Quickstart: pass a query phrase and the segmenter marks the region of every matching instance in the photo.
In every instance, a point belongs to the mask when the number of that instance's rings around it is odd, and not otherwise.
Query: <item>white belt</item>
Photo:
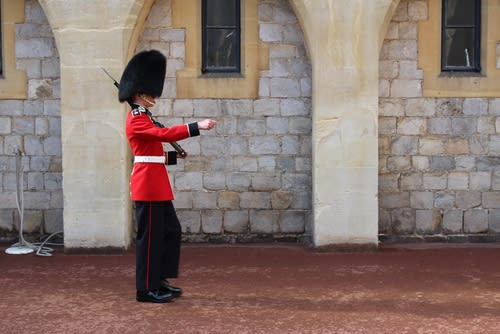
[[[166,160],[165,157],[166,156],[135,156],[134,159],[134,163],[160,163],[164,164]]]

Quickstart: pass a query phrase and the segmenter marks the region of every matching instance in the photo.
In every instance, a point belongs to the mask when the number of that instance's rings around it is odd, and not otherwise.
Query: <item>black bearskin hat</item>
[[[166,71],[166,58],[162,53],[156,50],[151,50],[147,51],[142,51],[136,54],[128,63],[122,75],[119,86],[119,101],[122,102],[126,101],[131,102],[135,93],[139,94],[142,93],[156,97],[161,96],[163,89]]]

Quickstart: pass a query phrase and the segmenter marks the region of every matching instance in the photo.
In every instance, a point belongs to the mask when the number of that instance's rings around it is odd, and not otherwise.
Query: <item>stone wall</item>
[[[311,175],[311,68],[307,58],[300,26],[286,0],[266,0],[259,3],[259,26],[260,40],[266,43],[269,48],[269,70],[260,72],[259,95],[258,99],[176,99],[176,71],[184,68],[185,46],[185,33],[183,29],[172,27],[170,0],[157,0],[146,23],[136,51],[151,48],[160,49],[167,57],[167,78],[162,98],[152,112],[166,125],[185,123],[209,117],[219,121],[215,131],[203,132],[201,137],[192,138],[180,143],[189,154],[189,158],[170,168],[170,175],[174,182],[176,199],[174,204],[177,210],[186,240],[231,242],[235,241],[284,240],[294,240],[301,239],[310,234],[312,180]]]
[[[24,172],[24,229],[26,233],[44,234],[62,230],[62,182],[61,149],[59,60],[51,28],[38,2],[33,0],[27,0],[25,4],[25,23],[16,25],[16,67],[26,71],[28,79],[28,100],[0,100],[0,238],[8,238],[17,233],[19,219],[16,203],[16,152],[23,152],[22,164]]]
[[[427,6],[425,1],[401,1],[389,27],[380,55],[379,165],[379,205],[380,211],[379,230],[383,240],[425,239],[430,240],[496,240],[500,231],[500,170],[498,166],[500,150],[500,98],[426,98],[422,96],[422,83],[423,73],[417,68],[418,54],[418,22],[427,18]]]

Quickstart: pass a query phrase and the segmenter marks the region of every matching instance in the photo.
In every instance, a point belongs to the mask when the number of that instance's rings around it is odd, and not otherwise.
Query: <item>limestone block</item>
[[[302,173],[287,173],[282,176],[282,190],[310,190],[312,186],[312,179],[309,173],[304,174]],[[359,183],[353,183],[353,188],[358,189],[360,185]],[[344,175],[347,177],[351,177],[352,176],[348,174],[353,174],[357,172],[350,171],[352,172]],[[346,186],[342,183],[342,187]]]
[[[3,100],[1,101],[0,102],[0,116],[10,116],[8,117],[21,116],[23,113],[24,108],[23,105],[23,101],[17,100]]]
[[[385,98],[390,97],[390,81],[388,80],[379,80],[379,94],[378,94],[380,98]]]
[[[484,171],[495,170],[496,167],[500,165],[500,157],[486,156],[482,156],[484,157],[477,157],[476,160],[476,167],[478,171]],[[497,177],[497,172],[495,171],[493,175],[494,177],[494,183],[496,182],[495,178]]]
[[[492,210],[489,210],[489,231],[495,233],[496,233],[500,232],[500,210],[496,209]]]
[[[249,153],[248,144],[248,138],[240,136],[236,137],[232,136],[227,138],[228,142],[228,148],[227,150],[228,154],[235,155],[246,155]]]
[[[421,80],[409,80],[397,79],[392,81],[391,88],[391,93],[390,93],[392,97],[406,97],[410,98],[415,97],[422,97],[422,85]]]
[[[249,222],[249,214],[247,210],[231,210],[229,211],[225,211],[224,215],[223,226],[224,231],[232,233],[242,233],[247,231]]]
[[[490,144],[490,139],[488,135],[471,135],[469,138],[469,145],[470,153],[476,155],[484,156],[489,154]],[[481,157],[478,157],[478,161],[480,161]],[[487,157],[488,160],[491,157]]]
[[[410,234],[414,232],[416,227],[416,213],[414,209],[404,208],[399,209],[394,209],[391,215],[392,227],[393,231],[397,234]]]
[[[193,199],[193,208],[196,209],[216,209],[217,207],[217,202],[218,194],[215,192],[194,192],[192,193]]]
[[[281,153],[281,145],[279,139],[271,136],[262,136],[258,137],[253,137],[249,139],[249,150],[250,154],[258,155],[267,154],[277,154]]]
[[[221,109],[222,115],[242,116],[247,117],[254,114],[254,101],[250,100],[242,99],[244,100],[225,100],[221,101]]]
[[[441,222],[441,215],[439,210],[416,210],[416,232],[423,234],[434,234],[440,230]]]
[[[428,98],[411,98],[406,100],[405,111],[405,116],[415,116],[430,117],[435,116],[436,112],[436,99]]]
[[[396,208],[409,207],[410,205],[410,193],[408,192],[396,192],[392,193],[386,193],[380,194],[380,207],[389,209]]]
[[[436,109],[436,114],[439,116],[453,116],[460,115],[464,112],[462,112],[463,106],[463,99],[457,98],[453,98],[451,99],[439,99],[437,100]]]
[[[50,233],[50,234],[63,231],[63,210],[61,209],[53,209],[51,210],[45,210],[44,213],[44,223],[43,227],[45,233]]]
[[[283,233],[303,233],[305,229],[305,215],[304,211],[294,210],[287,210],[285,211],[281,211],[279,225],[280,223],[280,231]]]
[[[12,231],[14,227],[13,213],[13,209],[0,209],[0,231]],[[0,197],[1,199],[1,195],[0,193]]]
[[[223,191],[218,193],[218,207],[226,209],[239,209],[240,195],[238,192]]]
[[[312,131],[312,120],[308,117],[290,117],[289,122],[289,130],[288,128],[289,133],[294,134],[310,135]]]
[[[309,116],[311,112],[311,108],[312,108],[310,99],[284,99],[280,101],[280,113],[282,117],[289,116]],[[264,115],[267,116],[274,116],[272,115]]]
[[[464,117],[462,118],[453,118],[452,121],[452,134],[457,136],[464,135],[469,135],[475,133],[477,130],[477,118],[468,117]]]
[[[233,158],[233,165],[236,170],[242,172],[255,172],[258,170],[257,161],[256,157],[255,157],[238,156]]]
[[[265,209],[271,209],[271,194],[267,192],[243,192],[240,196],[240,208]]]
[[[6,135],[11,134],[12,128],[12,119],[9,117],[0,117],[0,134],[2,135]]]
[[[312,95],[312,82],[311,78],[307,77],[308,78],[300,78],[300,87],[301,97],[311,97]]]
[[[30,172],[28,173],[27,174],[27,179],[28,183],[27,188],[29,190],[44,190],[44,175],[40,172],[41,173],[35,172]]]
[[[31,99],[38,99],[51,98],[56,96],[53,96],[54,91],[53,90],[53,81],[49,79],[36,80],[32,79],[33,80],[29,80],[28,87],[28,97]]]
[[[60,173],[45,173],[44,176],[44,181],[45,189],[48,190],[55,190],[62,189],[62,174]]]
[[[181,223],[182,233],[191,234],[195,234],[200,232],[201,228],[201,212],[192,210],[186,211],[182,210],[178,210],[177,213],[180,223]]]
[[[451,155],[464,155],[469,153],[469,147],[467,139],[459,138],[452,138],[448,140],[447,140],[445,144],[445,153]]]
[[[261,41],[266,42],[279,42],[283,41],[283,26],[279,24],[273,23],[260,23],[259,26],[259,37]]]
[[[280,216],[278,211],[274,210],[251,210],[249,215],[250,231],[253,233],[264,233],[268,234],[278,232],[279,230],[279,223],[278,221]]]
[[[47,136],[49,133],[49,123],[47,118],[42,118],[38,117],[36,118],[35,119],[35,135],[40,136]],[[0,119],[0,135],[1,133],[1,117]]]
[[[451,192],[439,191],[434,193],[434,207],[437,208],[446,209],[450,209],[455,207],[455,194]]]
[[[173,29],[168,28],[170,29],[160,29],[160,39],[161,41],[172,42],[184,42],[186,38],[186,33],[184,29],[177,29],[171,28]]]
[[[453,170],[455,167],[455,161],[454,157],[450,156],[433,156],[432,155],[431,160],[430,168],[436,170]]]
[[[389,157],[387,160],[387,168],[392,171],[400,171],[407,170],[409,169],[411,165],[411,161],[409,156],[392,156],[394,157]]]
[[[184,190],[186,191],[191,190],[201,190],[203,187],[202,177],[202,173],[198,172],[175,172],[175,190]]]
[[[225,152],[225,139],[221,137],[208,136],[204,136],[204,137],[200,144],[201,144],[201,153],[206,156],[216,156],[220,155],[221,152]]]
[[[276,166],[276,157],[272,156],[262,156],[258,157],[258,165],[259,171],[274,171]]]
[[[201,216],[201,222],[202,232],[209,234],[220,234],[222,230],[223,218],[223,213],[219,210],[203,210]]]
[[[293,199],[291,208],[296,209],[311,210],[312,206],[312,195],[310,190],[308,191],[293,192]]]
[[[493,155],[500,155],[500,136],[490,136],[489,149],[489,153]]]
[[[392,116],[401,117],[405,115],[405,105],[403,100],[401,99],[380,99],[379,102],[379,116]]]
[[[444,153],[445,152],[443,139],[438,138],[426,137],[425,138],[421,138],[419,141],[418,153],[421,155],[439,155]]]
[[[43,141],[41,137],[28,135],[24,137],[24,150],[25,154],[30,155],[45,155]],[[8,139],[9,137],[5,138]]]
[[[448,175],[439,173],[435,174],[427,173],[423,175],[423,188],[429,190],[442,190],[447,188],[447,176]]]
[[[286,209],[290,208],[293,202],[294,194],[293,192],[273,191],[271,194],[271,204],[273,209],[275,210],[282,209]]]
[[[176,209],[192,209],[193,207],[193,196],[192,192],[186,191],[176,191],[175,194],[175,199],[173,202]]]
[[[491,172],[479,171],[477,172],[470,172],[470,190],[487,190],[491,189],[491,185],[492,181]]]
[[[398,120],[394,117],[380,117],[379,120],[379,134],[395,134],[396,132],[396,120]]]
[[[53,38],[38,38],[36,39],[18,39],[15,44],[16,50],[16,58],[48,58],[52,57],[56,55],[56,51]]]
[[[448,189],[453,190],[465,190],[469,188],[469,174],[464,172],[450,172],[448,175]]]
[[[299,154],[300,150],[300,140],[299,136],[283,136],[282,141],[282,153],[285,154],[295,155]]]
[[[490,208],[495,209],[500,208],[500,192],[498,191],[493,191],[489,192],[483,192],[482,195],[482,204],[483,208]]]
[[[435,118],[431,118],[429,121],[430,124],[429,129],[429,133],[432,134],[449,134],[451,131],[451,118],[447,117],[437,117]]]
[[[481,204],[481,193],[478,191],[457,191],[456,194],[456,206],[461,209],[468,209],[480,206]]]
[[[245,136],[260,136],[265,134],[266,132],[266,120],[262,119],[252,119],[240,118],[238,121],[238,134]]]
[[[404,191],[411,190],[418,190],[422,189],[422,174],[420,173],[404,173],[401,175],[400,182],[400,189]]]
[[[296,79],[286,78],[271,78],[270,83],[270,96],[273,97],[287,98],[288,97],[300,97],[302,96],[300,88],[300,81]]]
[[[409,1],[408,4],[408,16],[409,20],[414,21],[423,21],[428,19],[428,10],[427,1]]]
[[[399,65],[397,61],[393,60],[381,60],[379,63],[379,79],[394,79],[398,76],[399,70]]]
[[[224,190],[226,187],[226,178],[225,173],[219,172],[210,172],[212,173],[207,173],[203,174],[203,187],[208,190]]]
[[[500,98],[494,98],[489,100],[489,104],[488,111],[490,115],[500,116]]]
[[[276,116],[280,115],[280,99],[258,99],[253,102],[253,104],[254,112],[256,116]]]
[[[482,233],[488,231],[488,210],[478,209],[472,209],[464,211],[464,233]]]
[[[417,68],[417,61],[414,61],[404,60],[399,62],[399,78],[402,79],[413,79],[422,80],[423,78],[423,71]]]
[[[443,214],[443,220],[442,227],[444,233],[449,234],[461,233],[463,230],[463,210],[459,209],[452,209],[450,210],[445,210]]]
[[[291,173],[295,172],[295,166],[296,166],[295,162],[295,158],[290,156],[280,156],[276,158],[276,166],[278,170],[282,170],[282,171]]]
[[[492,180],[492,190],[500,190],[500,171],[495,170],[493,171]]]
[[[260,98],[269,97],[270,97],[270,79],[262,77],[260,77],[259,80],[259,84],[258,95]]]
[[[398,24],[399,41],[400,40],[416,40],[417,38],[417,31],[418,31],[416,22],[402,22]]]
[[[471,116],[487,115],[488,113],[488,101],[487,99],[479,98],[466,98],[463,103],[463,111],[464,115],[473,115]]]
[[[427,119],[420,117],[409,117],[398,120],[397,129],[397,133],[403,135],[421,135],[427,133]]]
[[[194,109],[193,100],[176,99],[173,103],[173,115],[179,117],[193,117],[194,113]]]
[[[432,209],[434,206],[434,196],[433,192],[422,192],[414,191],[410,193],[410,206],[411,208],[420,209]]]
[[[227,189],[232,191],[236,191],[240,192],[245,191],[250,187],[251,179],[250,175],[247,174],[249,173],[229,173],[226,175],[226,179]]]
[[[391,144],[392,150],[391,149],[392,154],[399,155],[413,155],[417,154],[418,144],[418,137],[414,136],[401,136],[397,137],[394,137]]]
[[[193,104],[194,108],[194,116],[197,117],[210,117],[214,118],[219,117],[222,115],[221,111],[221,107],[219,101],[217,100],[194,100]]]
[[[255,174],[257,175],[252,175],[251,180],[251,188],[256,191],[270,191],[277,190],[281,188],[281,179],[280,175],[271,175]]]
[[[425,171],[429,169],[430,165],[429,158],[425,156],[412,156],[412,167],[417,170],[420,171]]]
[[[476,162],[475,157],[469,156],[457,156],[456,158],[455,156],[456,165],[456,169],[462,171],[469,171],[475,168],[476,166]]]

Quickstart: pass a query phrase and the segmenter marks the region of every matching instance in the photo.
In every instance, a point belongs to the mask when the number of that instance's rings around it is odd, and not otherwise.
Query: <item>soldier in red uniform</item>
[[[177,141],[199,135],[199,131],[212,129],[217,122],[210,119],[197,122],[169,127],[164,127],[153,119],[149,110],[155,103],[155,98],[161,96],[166,72],[166,59],[159,51],[151,50],[138,53],[129,62],[121,78],[119,88],[119,101],[129,103],[133,109],[128,113],[126,124],[126,133],[134,158],[134,164],[131,175],[130,186],[131,197],[135,205],[135,217],[138,225],[136,243],[136,299],[140,302],[165,303],[182,294],[182,290],[170,284],[167,279],[178,277],[181,236],[181,227],[172,203],[174,197],[167,170],[166,164],[175,164],[178,156],[175,151],[165,153],[162,143]]]

